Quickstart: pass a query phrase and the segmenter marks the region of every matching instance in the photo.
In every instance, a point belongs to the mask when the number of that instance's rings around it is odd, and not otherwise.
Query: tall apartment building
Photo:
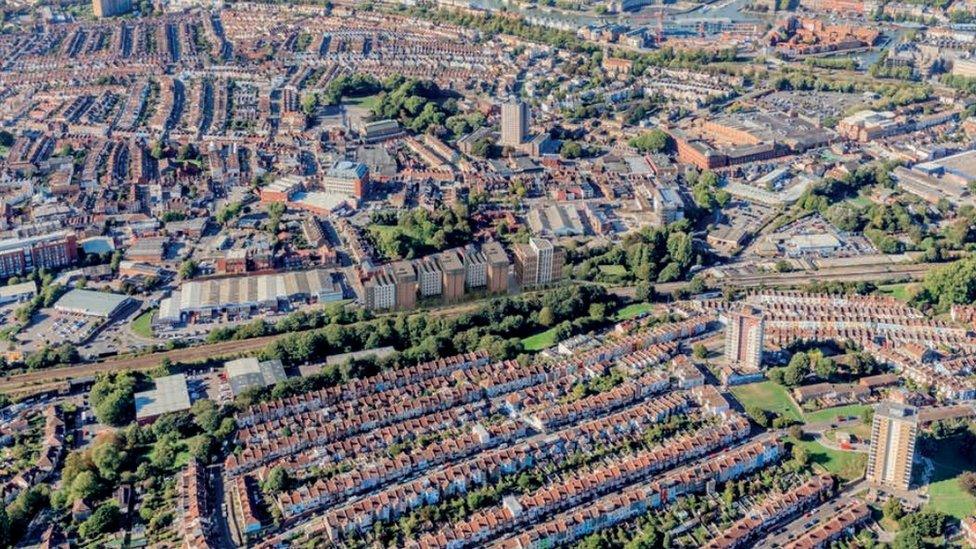
[[[565,252],[562,248],[555,246],[548,239],[540,238],[530,238],[529,244],[517,244],[514,248],[516,276],[520,285],[524,288],[549,284],[562,279],[562,272],[565,261]]]
[[[123,14],[132,10],[130,0],[92,0],[93,14],[97,17],[109,17]]]
[[[442,274],[441,270],[437,262],[428,257],[426,257],[416,262],[416,268],[420,293],[422,297],[431,297],[441,295],[443,291]]]
[[[504,249],[499,242],[492,240],[482,245],[482,252],[485,256],[487,263],[487,288],[490,293],[504,293],[508,292],[510,261]]]
[[[40,236],[0,240],[0,277],[7,277],[20,275],[42,268],[57,268],[73,264],[78,258],[78,246],[75,234],[68,231],[63,231]]]
[[[479,251],[472,245],[469,245],[464,248],[462,255],[465,271],[465,283],[467,288],[481,288],[487,286],[487,261],[483,252]]]
[[[918,411],[916,407],[890,402],[882,402],[875,407],[867,468],[866,479],[875,484],[907,490],[910,484],[915,452],[916,437],[918,429]]]
[[[418,285],[416,272],[411,262],[403,260],[396,262],[391,265],[396,286],[396,307],[403,310],[415,308]]]
[[[747,369],[758,370],[762,362],[763,353],[764,319],[761,311],[747,305],[737,312],[729,312],[728,317],[728,324],[726,328],[725,353],[727,359],[730,364],[737,364]]]
[[[396,308],[397,302],[397,284],[392,274],[385,270],[379,270],[363,283],[365,307],[369,309],[383,309],[387,310]]]
[[[523,143],[528,133],[529,123],[529,112],[528,105],[520,101],[503,104],[501,110],[501,134],[500,145],[505,146],[517,147]]]
[[[442,272],[443,298],[448,301],[457,301],[464,295],[465,281],[465,268],[456,251],[447,251],[437,255],[437,260]]]

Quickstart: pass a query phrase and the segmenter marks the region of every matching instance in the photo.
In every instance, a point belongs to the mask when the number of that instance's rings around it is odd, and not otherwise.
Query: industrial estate
[[[0,548],[506,548],[976,548],[976,1],[949,0],[5,0],[0,12]]]

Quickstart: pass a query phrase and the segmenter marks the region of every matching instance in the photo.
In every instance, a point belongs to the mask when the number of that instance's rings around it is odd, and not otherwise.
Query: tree
[[[882,507],[883,516],[888,519],[896,521],[901,519],[904,515],[904,510],[901,502],[897,497],[892,497],[886,501]]]
[[[756,406],[753,405],[746,407],[745,412],[754,422],[764,428],[770,426],[770,419],[766,411]]]
[[[101,534],[113,531],[117,528],[121,518],[121,514],[117,503],[113,501],[109,501],[99,506],[92,514],[79,528],[79,535],[83,538],[88,539]]]
[[[274,466],[269,472],[262,486],[263,491],[270,494],[279,494],[287,490],[291,482],[287,470],[280,466]]]
[[[14,136],[8,131],[4,130],[0,130],[0,146],[5,147],[9,147],[13,145],[14,141]]]
[[[701,359],[705,359],[708,355],[708,349],[704,345],[700,343],[693,344],[692,353],[695,358]]]
[[[150,152],[151,156],[155,159],[158,160],[162,158],[164,153],[164,147],[161,141],[158,140],[153,142]]]
[[[212,434],[216,432],[220,426],[221,416],[215,403],[208,399],[200,399],[191,405],[191,413],[194,419],[194,423],[205,432]]]
[[[118,480],[123,465],[126,459],[126,454],[117,445],[117,440],[106,440],[104,441],[96,441],[96,445],[92,448],[92,461],[97,468],[100,476],[109,481],[114,481]]]
[[[792,450],[793,460],[801,467],[806,467],[809,463],[809,455],[808,451],[804,448],[800,446],[794,446]]]
[[[961,488],[971,495],[976,496],[976,473],[968,471],[961,474],[958,479],[959,484]]]
[[[582,157],[584,152],[582,147],[577,141],[564,141],[560,148],[560,153],[563,158],[574,159]]]
[[[75,477],[71,485],[71,494],[73,500],[82,499],[89,500],[102,491],[102,486],[99,480],[93,472],[89,471],[83,471]]]
[[[102,423],[117,427],[125,425],[130,421],[134,404],[134,393],[131,388],[120,388],[113,391],[96,403],[92,402],[96,418]]]
[[[782,375],[783,384],[789,387],[794,387],[799,385],[802,381],[804,377],[804,371],[792,364],[783,370],[783,377]]]
[[[924,549],[926,546],[923,536],[915,528],[908,528],[900,531],[897,535],[894,541],[893,546],[894,549]]]
[[[655,129],[651,131],[642,133],[642,134],[629,140],[628,144],[643,153],[663,151],[667,147],[669,140],[668,134],[662,130]]]
[[[554,315],[552,309],[547,306],[542,308],[539,312],[538,320],[541,325],[548,327],[552,326],[555,321]]]
[[[187,259],[180,266],[178,273],[181,278],[185,280],[192,279],[195,275],[197,271],[197,264],[192,260]]]

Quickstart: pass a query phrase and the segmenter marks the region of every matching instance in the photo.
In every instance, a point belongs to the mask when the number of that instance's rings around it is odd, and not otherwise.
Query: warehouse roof
[[[130,300],[129,296],[83,289],[73,289],[60,298],[55,304],[54,308],[59,311],[106,318],[111,317]]]
[[[190,399],[185,374],[176,374],[155,379],[155,389],[135,394],[136,420],[151,419],[164,414],[190,409]]]

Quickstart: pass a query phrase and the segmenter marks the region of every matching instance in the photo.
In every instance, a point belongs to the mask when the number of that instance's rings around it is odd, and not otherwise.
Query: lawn
[[[370,110],[375,106],[379,99],[379,95],[368,95],[370,96],[354,97],[345,98],[343,102],[348,105]]]
[[[833,421],[839,416],[855,416],[860,417],[864,411],[871,408],[871,406],[854,404],[855,405],[840,406],[803,414],[807,423],[817,423]]]
[[[866,468],[867,454],[834,450],[825,447],[818,442],[810,440],[798,441],[791,439],[794,443],[807,450],[810,458],[810,462],[816,465],[846,481],[850,481],[858,479],[863,475]]]
[[[863,196],[859,196],[849,199],[847,202],[857,207],[864,208],[871,206],[873,203],[871,200]]]
[[[877,289],[883,295],[892,297],[898,300],[905,302],[909,301],[910,297],[909,292],[909,284],[905,283],[901,284],[882,285]]]
[[[734,395],[744,407],[755,406],[764,410],[798,421],[802,421],[802,415],[790,398],[786,390],[781,386],[769,381],[735,386],[730,389]]]
[[[600,265],[599,269],[602,274],[610,276],[627,276],[627,270],[625,266],[621,265]]]
[[[157,309],[149,309],[133,320],[131,326],[132,332],[141,337],[150,339],[154,337],[151,327],[151,323],[152,317],[156,310]]]
[[[626,306],[617,311],[614,317],[615,320],[620,321],[630,319],[642,314],[647,313],[653,310],[653,305],[649,303],[635,303]]]
[[[976,470],[976,463],[968,461],[956,440],[948,440],[938,445],[936,453],[931,459],[934,465],[934,472],[929,485],[929,498],[928,508],[946,513],[958,519],[971,515],[976,511],[976,498],[965,492],[959,485],[957,478],[962,472]]]
[[[545,331],[522,339],[523,348],[527,351],[540,351],[556,344],[556,328],[552,328]]]

